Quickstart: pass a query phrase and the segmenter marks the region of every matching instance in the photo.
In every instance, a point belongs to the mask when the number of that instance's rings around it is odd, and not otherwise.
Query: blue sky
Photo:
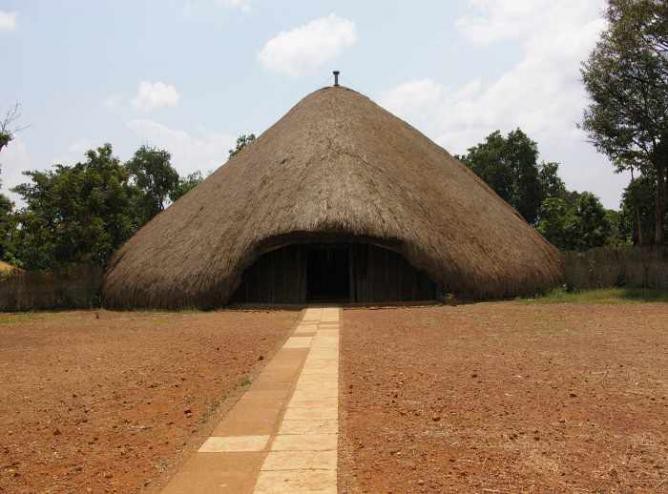
[[[586,57],[604,26],[601,16],[602,0],[489,0],[415,1],[191,0],[19,0],[0,0],[0,51],[3,55],[0,82],[0,111],[19,101],[22,106],[21,124],[28,125],[0,157],[4,190],[22,182],[21,170],[46,168],[57,162],[74,163],[86,149],[111,141],[119,158],[126,159],[143,143],[171,150],[175,166],[181,173],[212,170],[224,162],[236,136],[246,132],[261,133],[308,93],[331,82],[331,69],[341,69],[343,84],[360,91],[409,122],[450,151],[459,154],[497,128],[507,132],[519,125],[538,143],[543,159],[562,162],[562,174],[570,188],[595,191],[608,207],[616,207],[628,177],[616,175],[603,156],[597,154],[577,125],[586,101],[578,73],[579,62]]]

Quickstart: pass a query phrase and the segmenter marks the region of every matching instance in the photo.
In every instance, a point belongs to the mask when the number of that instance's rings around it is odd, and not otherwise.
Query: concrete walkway
[[[294,332],[245,393],[215,429],[212,434],[172,479],[163,492],[167,494],[228,493],[337,493],[338,399],[339,321],[340,310],[336,308],[308,308]]]

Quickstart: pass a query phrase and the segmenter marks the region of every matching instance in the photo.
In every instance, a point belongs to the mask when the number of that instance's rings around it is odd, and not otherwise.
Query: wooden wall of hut
[[[370,244],[358,243],[308,243],[291,245],[271,251],[261,257],[245,271],[241,283],[230,302],[240,304],[303,304],[311,302],[368,303],[433,300],[436,296],[436,285],[422,272],[417,270],[396,252]]]

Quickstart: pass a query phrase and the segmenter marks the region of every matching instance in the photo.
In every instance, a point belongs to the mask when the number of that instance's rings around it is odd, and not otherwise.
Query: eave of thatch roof
[[[423,270],[446,291],[475,298],[503,297],[535,292],[558,283],[561,278],[561,260],[558,252],[472,172],[419,132],[357,92],[340,87],[322,89],[306,97],[254,143],[212,174],[209,178],[146,225],[119,250],[112,261],[105,280],[104,291],[106,304],[112,307],[211,307],[225,304],[239,283],[243,271],[262,253],[280,243],[321,235],[344,235],[350,238],[364,237],[398,251],[414,266]]]
[[[18,272],[22,271],[20,267],[19,269],[18,267],[3,261],[0,261],[0,275],[6,275],[14,272]]]

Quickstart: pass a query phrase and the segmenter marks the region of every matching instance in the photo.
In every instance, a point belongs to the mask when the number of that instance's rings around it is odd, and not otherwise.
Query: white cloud
[[[142,81],[139,85],[137,95],[132,101],[132,105],[139,110],[148,112],[157,109],[168,107],[174,107],[179,103],[180,95],[174,86],[160,81],[156,82]]]
[[[334,59],[340,55],[344,49],[354,45],[357,39],[355,24],[349,20],[330,14],[331,15],[313,20],[304,25],[288,31],[281,32],[266,43],[258,54],[259,59],[263,66],[270,70],[295,77],[313,72],[319,68],[325,63]]]
[[[158,147],[168,150],[172,156],[172,162],[180,174],[187,174],[199,170],[205,173],[222,165],[227,160],[229,148],[234,147],[235,137],[227,134],[207,132],[201,132],[197,135],[178,129],[174,129],[149,119],[138,119],[128,122],[127,127],[140,139],[140,143]]]
[[[0,10],[0,32],[9,32],[17,30],[17,12],[11,12]]]
[[[506,132],[519,126],[537,142],[544,159],[563,162],[561,172],[570,187],[580,190],[589,189],[600,195],[608,207],[617,207],[620,191],[628,179],[613,174],[613,170],[588,142],[585,134],[576,128],[588,99],[580,80],[579,67],[593,47],[605,25],[601,16],[604,0],[583,1],[577,0],[469,0],[473,13],[458,20],[457,25],[462,35],[478,46],[507,39],[520,45],[522,58],[497,79],[489,81],[473,80],[459,87],[448,87],[431,79],[408,81],[381,94],[381,104],[416,125],[453,153],[462,153],[496,129]]]
[[[506,39],[522,39],[535,30],[550,12],[543,8],[548,2],[541,0],[469,0],[469,3],[475,10],[457,20],[456,24],[460,31],[471,40],[476,43],[484,45],[496,41]],[[570,1],[571,5],[566,5],[566,9],[572,9],[574,3]],[[549,5],[553,8],[559,6]]]

